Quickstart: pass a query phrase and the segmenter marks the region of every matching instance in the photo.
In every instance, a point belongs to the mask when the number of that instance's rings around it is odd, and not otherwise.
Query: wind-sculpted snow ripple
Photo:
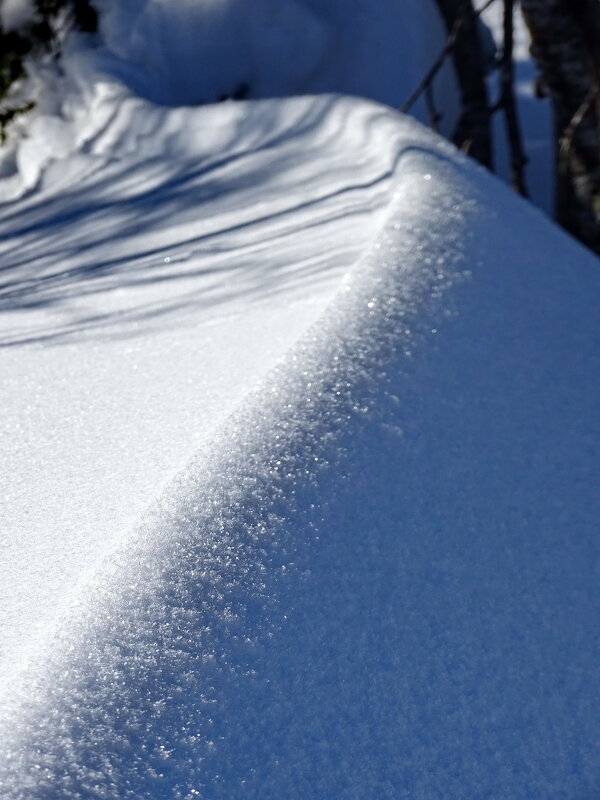
[[[58,798],[357,798],[591,796],[599,774],[593,746],[600,731],[593,711],[598,685],[594,616],[599,593],[592,572],[598,500],[595,494],[597,427],[593,425],[597,274],[577,250],[577,287],[561,263],[573,258],[577,248],[536,215],[457,157],[414,149],[405,153],[385,226],[323,318],[167,490],[132,537],[104,563],[39,670],[28,676],[27,692],[13,707],[2,787],[10,800]],[[545,238],[546,264],[530,248]],[[513,226],[522,240],[506,236]]]
[[[390,207],[388,220],[367,256],[357,265],[326,316],[288,356],[206,450],[174,482],[133,537],[109,558],[66,623],[38,677],[27,676],[26,713],[19,709],[11,723],[14,746],[9,762],[8,793],[15,797],[153,797],[234,796],[236,792],[255,791],[258,752],[271,745],[264,739],[266,719],[271,715],[273,776],[277,774],[278,741],[297,712],[305,715],[313,700],[281,695],[288,670],[303,668],[294,641],[293,618],[308,593],[322,592],[325,604],[332,599],[326,586],[314,585],[312,560],[320,558],[324,506],[336,506],[335,485],[349,458],[347,448],[391,409],[377,407],[395,351],[403,362],[419,335],[406,327],[418,323],[428,302],[438,307],[445,287],[455,278],[464,206],[440,187],[433,195],[424,179],[423,155],[409,156]],[[444,213],[443,231],[427,232],[423,216]],[[280,767],[288,777],[302,765]],[[438,243],[442,236],[448,252],[441,256]]]
[[[3,562],[0,580],[0,689],[49,631],[83,574],[93,570],[108,549],[129,532],[162,489],[240,403],[251,386],[264,376],[325,310],[344,275],[365,250],[382,223],[401,152],[416,139],[411,123],[380,106],[346,97],[310,97],[189,109],[166,109],[109,93],[104,99],[114,112],[108,123],[96,107],[88,125],[98,134],[84,151],[46,164],[43,174],[44,187],[0,209],[0,402],[6,434],[0,438],[0,494],[3,498]],[[35,134],[26,141],[35,148]]]

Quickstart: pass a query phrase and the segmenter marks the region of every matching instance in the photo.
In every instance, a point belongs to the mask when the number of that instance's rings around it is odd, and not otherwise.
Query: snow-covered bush
[[[28,58],[45,54],[56,57],[60,51],[60,46],[66,32],[72,27],[85,31],[95,31],[97,23],[96,12],[88,0],[2,0],[0,7],[0,141],[5,138],[7,125],[17,116],[31,109],[32,101],[15,96],[14,87],[26,74]]]

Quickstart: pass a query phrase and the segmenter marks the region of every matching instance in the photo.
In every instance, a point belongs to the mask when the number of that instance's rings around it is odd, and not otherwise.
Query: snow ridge
[[[168,490],[133,538],[108,560],[57,642],[41,677],[29,677],[28,696],[12,713],[2,785],[10,798],[147,798],[413,797],[452,796],[589,796],[594,786],[597,682],[590,680],[599,656],[592,632],[599,591],[592,572],[599,502],[594,489],[593,377],[598,367],[595,264],[559,232],[477,170],[442,146],[429,150],[418,145],[403,153],[387,224],[321,321]],[[531,257],[531,243],[541,241],[565,268]],[[567,261],[578,271],[565,301]],[[505,232],[517,225],[529,234],[509,242]],[[567,353],[569,382],[559,381]],[[528,347],[531,360],[523,366],[520,347]],[[548,429],[559,415],[563,429]]]

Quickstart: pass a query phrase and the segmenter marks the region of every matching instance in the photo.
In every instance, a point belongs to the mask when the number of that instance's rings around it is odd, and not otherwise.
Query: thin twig
[[[442,120],[443,116],[437,108],[435,104],[435,101],[433,89],[433,85],[430,83],[425,90],[425,99],[431,127],[434,131],[439,132],[439,124]]]
[[[427,89],[432,83],[434,79],[444,64],[447,58],[452,52],[459,34],[465,21],[465,16],[457,18],[449,34],[445,45],[429,69],[420,83],[401,106],[399,110],[404,113],[408,112],[419,98]],[[484,11],[493,4],[497,0],[488,0],[482,7],[473,12],[473,17],[476,18],[480,17]]]

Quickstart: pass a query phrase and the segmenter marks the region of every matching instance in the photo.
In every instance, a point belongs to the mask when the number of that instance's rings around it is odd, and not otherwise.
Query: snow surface
[[[4,790],[7,797],[463,797],[592,796],[598,785],[598,584],[597,263],[592,258],[489,177],[415,124],[377,106],[342,98],[272,101],[288,120],[300,104],[319,110],[313,141],[328,141],[327,131],[366,131],[387,144],[354,152],[386,154],[386,219],[345,282],[337,271],[338,294],[300,322],[313,325],[251,396],[237,391],[238,410],[212,434],[150,509],[134,535],[124,536],[72,604],[37,667],[11,683],[4,713]],[[99,360],[99,414],[107,443],[89,442],[90,475],[76,478],[102,490],[102,473],[149,472],[172,469],[171,438],[180,436],[168,405],[159,426],[157,410],[171,390],[188,405],[183,428],[202,431],[202,359],[183,366],[195,381],[188,393],[175,383],[155,399],[140,400],[150,383],[143,370],[123,384],[128,347],[160,363],[171,381],[182,350],[202,352],[201,332],[176,320],[180,349],[158,346],[145,329],[116,333],[107,351],[99,335],[5,348],[12,370],[18,357],[32,376],[72,367],[62,385],[69,393],[85,392],[91,361]],[[132,395],[132,414],[121,425],[128,444],[124,455],[109,441],[120,390]],[[289,296],[283,292],[260,305],[264,322],[281,334],[289,315]],[[89,531],[103,536],[106,507],[92,493],[69,501],[69,520],[83,502],[91,502]],[[40,418],[39,436],[71,437],[69,418]],[[66,472],[60,455],[23,476],[38,510],[37,482],[44,467]],[[150,450],[168,449],[163,462],[155,466],[135,441],[155,427]],[[298,253],[313,234],[296,212]],[[358,190],[369,206],[375,180]],[[230,319],[240,346],[246,331]],[[274,173],[263,171],[265,198]],[[323,190],[331,196],[331,176],[323,175]],[[303,303],[315,299],[309,279]],[[33,394],[25,384],[16,405]],[[121,351],[112,376],[107,362]],[[54,392],[55,412],[66,404]]]
[[[2,544],[0,691],[0,791],[9,800],[184,798],[592,798],[600,789],[598,518],[598,265],[596,260],[496,181],[417,123],[371,102],[337,95],[172,108],[135,94],[142,71],[127,48],[117,57],[109,36],[135,32],[108,15],[100,44],[73,44],[62,77],[38,76],[45,100],[6,156],[0,184],[0,356]],[[186,65],[183,9],[193,22],[217,31],[232,4],[188,4],[155,3],[129,4],[145,42],[160,29]],[[327,26],[344,4],[314,0],[302,22],[310,42],[326,41]],[[303,4],[279,6],[292,20]]]
[[[169,110],[132,100],[91,154],[53,165],[44,176],[50,187],[6,207],[0,219],[2,388],[3,426],[1,492],[6,499],[4,548],[11,566],[2,585],[2,671],[11,666],[17,650],[54,615],[54,604],[88,564],[92,565],[113,539],[124,534],[155,496],[161,484],[186,462],[206,437],[237,405],[249,385],[275,362],[324,309],[343,276],[380,225],[400,144],[399,132],[384,109],[324,98]]]
[[[234,94],[245,86],[249,97],[266,97],[313,92],[343,92],[367,97],[399,107],[421,79],[444,40],[444,30],[433,1],[414,0],[372,2],[368,0],[263,0],[255,4],[240,0],[170,0],[124,3],[113,0],[96,0],[101,13],[101,31],[106,52],[121,58],[122,69],[113,67],[139,94],[167,104],[196,103]],[[453,78],[446,72],[438,85],[442,108],[450,115],[456,103]]]
[[[106,128],[114,135],[115,126],[126,137],[125,122],[133,117],[130,106],[144,98],[166,105],[193,105],[239,96],[266,98],[308,93],[348,93],[400,107],[420,81],[446,40],[433,0],[380,0],[376,5],[367,0],[264,0],[250,4],[243,0],[95,0],[101,16],[98,36],[74,35],[65,43],[61,63],[29,64],[30,77],[24,99],[35,99],[36,109],[12,124],[9,146],[0,151],[0,199],[13,199],[36,185],[46,165],[54,159],[97,149],[98,137],[107,149]],[[448,66],[435,81],[436,102],[443,113],[442,131],[451,132],[456,116],[458,96],[452,70]],[[427,115],[423,100],[412,109],[415,116],[425,121]],[[110,123],[119,115],[122,127]],[[203,148],[217,147],[215,138]],[[151,128],[145,129],[145,139],[150,140]],[[144,110],[138,117],[148,119]]]
[[[19,28],[31,20],[34,14],[34,5],[33,0],[0,0],[0,22],[4,31],[8,32]]]

